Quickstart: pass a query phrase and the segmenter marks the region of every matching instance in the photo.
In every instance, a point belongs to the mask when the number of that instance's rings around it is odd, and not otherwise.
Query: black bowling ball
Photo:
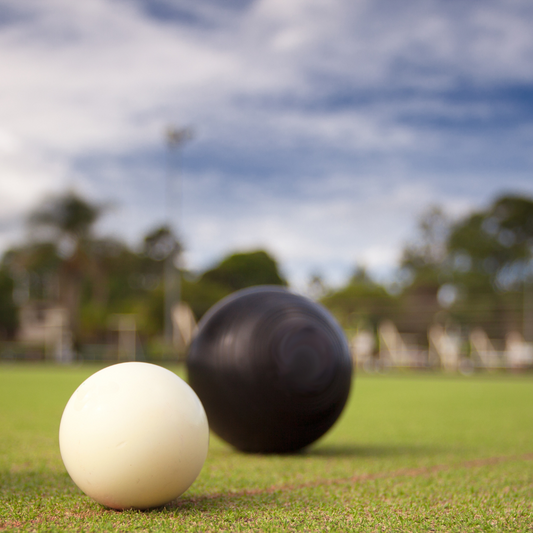
[[[198,332],[190,346],[187,361],[189,383],[203,403],[211,429],[219,436],[239,450],[260,453],[283,453],[296,451],[307,446],[323,435],[334,423],[342,412],[349,394],[352,378],[352,363],[348,345],[340,327],[331,315],[321,306],[305,298],[278,287],[264,286],[241,290],[229,296],[210,309],[200,322]]]

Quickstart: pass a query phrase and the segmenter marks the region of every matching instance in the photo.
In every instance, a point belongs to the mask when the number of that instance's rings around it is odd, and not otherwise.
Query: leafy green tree
[[[229,287],[216,283],[200,279],[195,280],[185,276],[182,280],[182,300],[188,303],[195,316],[198,320],[216,303],[233,292]]]
[[[42,300],[53,300],[57,298],[59,281],[57,270],[61,262],[57,254],[54,244],[46,242],[42,243],[38,242],[24,245],[6,250],[1,263],[13,280],[16,299],[20,304],[27,299]]]
[[[486,329],[490,336],[502,338],[509,330],[521,330],[524,319],[524,293],[533,272],[533,201],[525,197],[507,195],[498,198],[486,209],[471,213],[457,221],[448,220],[438,209],[432,209],[421,220],[419,226],[419,236],[416,241],[405,248],[401,264],[402,270],[408,281],[400,298],[402,310],[399,326],[409,330],[417,328],[421,331],[433,320],[450,320],[468,326],[480,325]],[[445,304],[439,297],[444,286],[453,289],[457,297]]]
[[[16,305],[13,299],[14,285],[14,281],[7,269],[4,267],[0,269],[0,339],[12,339],[18,326],[18,318]]]
[[[38,208],[30,214],[29,221],[30,225],[35,231],[52,234],[48,240],[59,241],[65,238],[77,241],[91,237],[93,226],[103,211],[101,206],[92,205],[73,192],[69,192],[63,195],[52,197],[47,200]]]
[[[364,268],[358,266],[346,286],[338,290],[330,292],[320,300],[334,315],[345,329],[350,330],[363,326],[375,329],[382,320],[395,317],[397,305],[394,297],[381,285],[373,280]]]
[[[105,277],[94,253],[94,238],[93,233],[94,225],[103,212],[104,208],[90,203],[75,193],[71,191],[65,194],[51,197],[31,213],[28,220],[28,225],[36,240],[55,243],[57,256],[61,259],[58,271],[59,287],[59,301],[68,308],[74,333],[79,337],[79,322],[82,293],[88,277],[91,281],[92,296],[102,305],[106,302],[106,288]]]
[[[219,284],[232,291],[236,291],[248,287],[258,285],[287,285],[286,280],[281,277],[276,261],[264,251],[256,251],[247,253],[235,253],[223,259],[221,263],[214,268],[203,273],[200,281]]]
[[[277,285],[286,286],[287,282],[281,275],[276,261],[265,251],[260,250],[247,253],[235,253],[226,257],[216,266],[204,272],[196,281],[185,278],[182,287],[182,299],[189,303],[196,317],[200,318],[208,309],[222,298],[235,291],[248,287],[260,285]]]
[[[533,201],[525,197],[508,195],[496,199],[488,209],[471,214],[455,224],[451,232],[448,243],[449,260],[453,273],[454,282],[459,288],[461,297],[453,309],[456,319],[460,321],[481,324],[492,336],[501,337],[511,330],[523,331],[525,321],[524,293],[530,290],[531,280],[533,272]]]
[[[162,261],[171,255],[181,251],[181,246],[173,234],[172,230],[168,226],[164,225],[146,235],[144,238],[143,254],[150,259],[157,261]]]
[[[457,272],[475,272],[484,276],[497,289],[510,289],[520,284],[531,275],[533,252],[533,201],[519,196],[505,196],[496,200],[488,210],[471,214],[454,226],[447,245]]]
[[[452,227],[452,222],[439,206],[431,206],[418,220],[417,234],[414,240],[405,246],[400,263],[400,285],[402,289],[397,296],[398,313],[394,321],[401,331],[415,334],[422,345],[426,342],[427,330],[430,324],[434,322],[437,314],[441,309],[438,299],[439,289],[446,283],[450,282],[450,274],[448,264],[448,240]]]
[[[5,295],[0,305],[0,333],[11,334],[16,327],[16,303],[12,297],[13,293],[19,296],[18,305],[30,299],[50,302],[67,307],[78,343],[105,342],[109,335],[110,315],[117,313],[131,313],[136,315],[137,332],[146,338],[157,336],[163,331],[164,317],[164,290],[165,270],[169,265],[169,258],[180,250],[180,246],[166,226],[158,228],[144,236],[140,252],[135,252],[124,243],[117,240],[95,238],[94,226],[104,211],[103,207],[93,204],[71,192],[49,199],[28,216],[31,241],[6,252],[0,265],[0,296]],[[275,260],[263,251],[233,254],[223,259],[218,265],[197,277],[182,271],[181,299],[189,304],[198,318],[223,297],[240,288],[263,284],[286,285]]]
[[[433,282],[445,271],[448,257],[448,241],[452,224],[441,208],[434,206],[422,214],[418,222],[418,234],[414,241],[406,245],[403,251],[400,266],[411,282]]]

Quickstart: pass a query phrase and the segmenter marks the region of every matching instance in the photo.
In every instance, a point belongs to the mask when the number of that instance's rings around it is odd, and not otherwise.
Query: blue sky
[[[114,206],[102,220],[98,232],[138,243],[144,234],[165,221],[165,128],[191,126],[195,137],[181,149],[181,202],[175,197],[172,216],[186,247],[185,262],[190,269],[204,269],[231,251],[265,248],[275,256],[294,287],[304,287],[311,273],[321,273],[331,285],[343,283],[357,264],[363,264],[378,276],[391,276],[405,242],[414,237],[417,217],[432,205],[439,204],[452,218],[486,206],[500,193],[533,194],[533,4],[530,0],[291,0],[235,0],[223,3],[212,0],[94,0],[85,3],[62,0],[0,0],[0,251],[25,235],[24,215],[45,196],[73,188],[97,202],[110,202]]]

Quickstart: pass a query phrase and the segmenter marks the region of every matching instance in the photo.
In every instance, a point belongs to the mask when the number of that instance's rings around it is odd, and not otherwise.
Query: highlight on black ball
[[[304,297],[275,286],[261,286],[238,291],[219,302],[200,320],[198,332],[189,349],[187,364],[189,383],[203,403],[211,429],[220,437],[238,449],[246,452],[267,453],[288,453],[304,448],[326,433],[339,417],[348,398],[352,380],[352,362],[348,345],[342,330],[330,313],[322,306]]]

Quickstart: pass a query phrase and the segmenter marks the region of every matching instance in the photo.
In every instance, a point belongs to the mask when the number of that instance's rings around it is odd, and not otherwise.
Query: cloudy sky
[[[113,205],[99,225],[100,234],[120,236],[133,244],[166,220],[165,182],[169,168],[175,185],[181,175],[181,202],[176,190],[171,197],[172,217],[185,244],[187,266],[193,270],[208,267],[230,251],[265,248],[273,254],[292,283],[301,287],[312,273],[321,273],[330,284],[341,284],[359,263],[381,277],[391,273],[404,243],[413,237],[418,215],[438,203],[453,217],[484,207],[503,191],[533,195],[533,7],[531,0],[207,0],[23,0],[0,0],[0,252],[25,235],[24,216],[46,196],[73,188],[94,201]],[[164,132],[169,126],[193,128],[194,137],[180,148],[180,161],[168,165]]]

